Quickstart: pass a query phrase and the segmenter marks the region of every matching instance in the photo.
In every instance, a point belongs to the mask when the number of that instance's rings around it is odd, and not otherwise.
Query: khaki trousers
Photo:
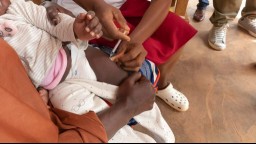
[[[240,7],[242,3],[242,0],[213,0],[213,5],[215,9],[215,10],[213,14],[210,19],[210,20],[214,26],[221,26],[228,23],[228,22],[234,20],[237,15],[239,11]],[[246,17],[248,16],[252,17],[256,17],[256,0],[246,0],[246,4],[242,11],[242,17]]]

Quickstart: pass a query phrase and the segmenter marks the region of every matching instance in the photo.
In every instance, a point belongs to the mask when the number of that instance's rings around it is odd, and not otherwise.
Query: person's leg
[[[170,81],[171,75],[171,73],[170,73],[175,63],[179,58],[182,52],[183,48],[181,48],[172,56],[171,56],[169,60],[165,63],[158,66],[158,67],[160,71],[161,75],[158,85],[159,91],[157,92],[157,96],[161,98],[163,100],[169,105],[175,109],[179,111],[184,111],[188,110],[189,106],[189,103],[185,95],[173,88],[173,86]]]
[[[256,0],[246,0],[246,5],[242,11],[242,16],[245,17],[249,16],[255,18],[256,18]]]
[[[228,22],[234,19],[237,15],[239,11],[242,1],[243,0],[213,0],[213,5],[215,9],[214,13],[213,14],[210,19],[211,23],[212,21],[213,26],[209,33],[208,41],[210,46],[214,49],[217,50],[224,50],[226,47],[226,36],[228,24]]]
[[[197,8],[202,10],[203,9],[207,9],[205,8],[209,5],[209,1],[207,0],[199,0],[199,2],[197,6]]]
[[[147,39],[143,44],[144,48],[146,49],[148,53],[146,58],[152,61],[158,65],[164,63],[170,59],[174,54],[178,50],[188,42],[197,32],[194,28],[181,18],[173,13],[169,13],[165,20],[164,21],[161,25],[150,38]],[[143,16],[143,12],[149,7],[144,5],[143,4],[146,1],[138,1],[138,3],[141,3],[139,7],[131,9],[128,8],[134,6],[134,2],[133,4],[132,1],[126,1],[126,5],[125,3],[120,10],[126,13],[123,13],[127,21],[130,25],[132,30],[135,28],[140,21],[140,15]],[[160,68],[163,69],[159,72],[162,73],[161,76],[166,77],[165,72],[168,76],[169,69],[167,68]],[[172,98],[172,94],[169,90],[166,94],[165,92],[165,97],[169,97]],[[106,43],[101,43],[99,42],[96,44],[100,45],[111,46]],[[161,85],[164,85],[165,81],[163,80],[166,78],[161,78],[162,82],[160,80],[160,83],[164,83]],[[164,87],[168,88],[171,84],[167,83]],[[140,13],[136,12],[140,11]],[[169,65],[169,62],[168,64],[165,65]]]
[[[173,66],[179,58],[182,52],[183,48],[180,48],[174,55],[170,57],[170,58],[166,63],[159,65],[158,66],[159,69],[161,73],[161,75],[158,85],[159,90],[165,89],[169,84],[170,82],[170,76],[171,78],[170,72],[173,67]]]
[[[159,90],[157,94],[163,100],[169,105],[175,109],[179,111],[186,111],[189,106],[187,99],[183,94],[174,89],[170,81],[170,76],[171,68],[180,55],[182,47],[195,35],[197,31],[190,25],[186,22],[175,15],[170,13],[162,24],[156,32],[152,36],[152,38],[149,38],[144,44],[145,48],[148,52],[147,58],[157,63],[158,67],[160,70],[161,75],[159,83]],[[185,106],[184,103],[180,104],[180,99],[186,100]],[[158,60],[161,59],[161,61]]]
[[[198,22],[202,21],[203,19],[204,21],[205,15],[205,10],[208,5],[209,5],[209,1],[207,0],[199,0],[199,2],[197,6],[197,8],[194,14],[193,19]]]
[[[246,3],[246,5],[242,11],[242,16],[239,20],[238,25],[248,31],[252,36],[256,37],[256,0],[247,0]]]
[[[219,27],[224,25],[228,23],[228,21],[230,21],[234,19],[237,15],[239,11],[242,1],[243,0],[213,0],[213,5],[215,9],[214,13],[213,14],[210,19],[210,20],[214,26]]]

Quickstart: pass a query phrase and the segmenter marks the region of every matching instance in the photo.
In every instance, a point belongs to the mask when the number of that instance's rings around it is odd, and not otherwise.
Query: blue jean
[[[198,9],[202,10],[207,9],[205,8],[209,5],[209,1],[207,0],[199,0],[199,2],[197,6]]]

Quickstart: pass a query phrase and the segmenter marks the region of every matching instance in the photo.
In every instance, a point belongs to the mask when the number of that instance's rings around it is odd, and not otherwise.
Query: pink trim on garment
[[[54,89],[60,82],[65,72],[67,65],[67,56],[65,50],[62,48],[60,49],[55,62],[49,72],[44,79],[41,85],[41,87],[42,87],[49,90]]]

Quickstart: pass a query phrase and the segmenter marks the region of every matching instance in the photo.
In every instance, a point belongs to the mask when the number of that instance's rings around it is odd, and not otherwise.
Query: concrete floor
[[[237,27],[237,21],[240,15],[230,25],[227,36],[227,49],[223,51],[215,51],[209,48],[207,40],[208,32],[212,26],[209,20],[213,10],[212,5],[208,7],[205,21],[196,24],[192,19],[193,14],[196,8],[197,1],[193,0],[189,2],[188,11],[188,15],[190,19],[190,23],[198,30],[198,34],[186,45],[182,55],[171,72],[173,76],[171,81],[175,88],[183,92],[188,98],[190,102],[190,109],[186,112],[178,112],[171,108],[161,100],[157,98],[157,102],[161,110],[163,115],[168,122],[174,133],[176,138],[176,142],[187,142],[191,143],[198,142],[256,142],[256,38],[249,35],[244,31]]]

